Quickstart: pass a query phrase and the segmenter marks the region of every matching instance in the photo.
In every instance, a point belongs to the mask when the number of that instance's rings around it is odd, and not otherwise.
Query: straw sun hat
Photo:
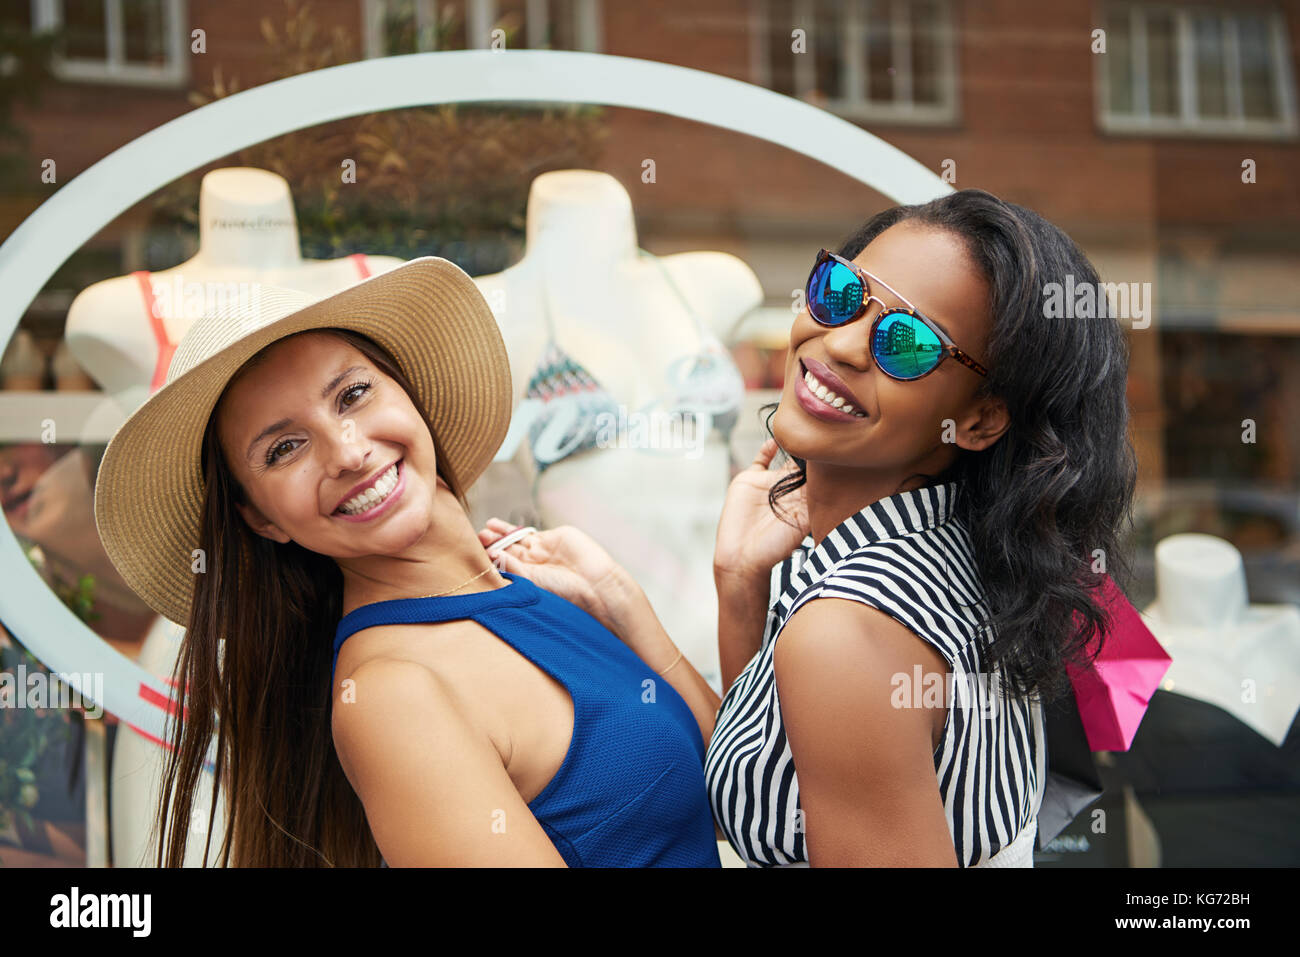
[[[204,486],[199,464],[204,428],[226,384],[247,360],[273,341],[307,330],[334,327],[360,332],[390,352],[411,381],[431,421],[445,464],[461,491],[467,490],[492,460],[507,431],[511,415],[512,391],[507,352],[492,312],[472,279],[452,262],[438,257],[421,257],[324,298],[284,288],[253,283],[252,293],[198,318],[177,347],[164,385],[126,420],[107,447],[98,472],[95,491],[95,521],[106,552],[127,583],[151,607],[177,624],[188,625]]]

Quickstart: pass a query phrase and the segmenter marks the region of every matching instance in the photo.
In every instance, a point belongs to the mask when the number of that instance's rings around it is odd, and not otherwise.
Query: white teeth
[[[844,398],[833,393],[818,381],[811,372],[805,371],[804,380],[810,392],[822,401],[833,407],[861,418],[865,418],[866,414],[861,411],[855,411],[853,405],[845,402]]]
[[[357,514],[365,511],[387,498],[397,484],[397,466],[395,463],[373,486],[349,500],[339,510],[348,514]]]

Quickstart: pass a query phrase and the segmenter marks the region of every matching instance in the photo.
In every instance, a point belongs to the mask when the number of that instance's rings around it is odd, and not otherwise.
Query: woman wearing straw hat
[[[159,865],[178,866],[190,829],[194,787],[215,732],[217,788],[226,788],[230,810],[219,863],[241,866],[391,865],[718,866],[716,838],[703,780],[703,736],[714,720],[709,688],[638,604],[635,586],[612,576],[607,583],[572,590],[576,605],[536,586],[529,579],[499,572],[469,523],[464,494],[492,459],[509,425],[512,389],[506,352],[491,312],[472,280],[449,261],[426,256],[324,299],[265,286],[197,321],[180,345],[164,386],[127,420],[106,449],[96,484],[96,522],[109,555],[126,580],[157,611],[188,629],[176,666],[187,717],[171,733],[160,809]],[[604,583],[611,560],[598,549],[576,563],[585,581]]]

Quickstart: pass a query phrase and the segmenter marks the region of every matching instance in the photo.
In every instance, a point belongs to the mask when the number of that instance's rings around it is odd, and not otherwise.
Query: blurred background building
[[[864,127],[961,187],[978,187],[1040,212],[1079,242],[1108,283],[1152,283],[1151,325],[1133,329],[1129,397],[1140,464],[1137,607],[1154,598],[1152,546],[1175,531],[1203,531],[1231,541],[1243,554],[1252,602],[1300,602],[1300,171],[1295,65],[1300,39],[1300,1],[1043,3],[1031,0],[664,0],[649,5],[587,0],[8,0],[0,15],[0,231],[7,235],[58,187],[41,181],[42,160],[54,157],[62,184],[120,146],[206,101],[285,76],[366,57],[487,46],[493,28],[504,29],[508,47],[580,50],[660,61],[720,74],[806,100]],[[791,300],[819,246],[832,246],[891,201],[832,168],[764,141],[668,116],[619,108],[501,104],[399,111],[291,133],[193,172],[122,215],[67,261],[27,311],[0,378],[0,444],[32,441],[15,413],[25,391],[94,388],[55,361],[68,305],[80,290],[104,278],[177,265],[195,253],[198,180],[207,169],[250,164],[283,174],[294,190],[305,257],[328,258],[354,253],[448,256],[474,275],[501,270],[520,256],[528,183],[550,169],[597,168],[617,178],[632,196],[642,246],[658,254],[697,249],[725,250],[748,262],[762,282],[767,302],[734,329],[731,344],[757,405],[780,387]],[[1273,773],[1232,794],[1270,804],[1298,835],[1296,736],[1292,733]],[[357,157],[368,187],[354,196],[338,189],[338,157]],[[751,455],[761,428],[751,415],[736,456]],[[1163,785],[1147,780],[1145,804],[1155,819]],[[1186,784],[1202,800],[1231,777]],[[1161,832],[1168,863],[1174,833],[1186,814]],[[656,161],[655,183],[641,181],[646,158]],[[1246,419],[1256,423],[1256,441],[1240,440]],[[802,30],[807,51],[792,52],[793,32]],[[193,53],[197,29],[206,52]]]

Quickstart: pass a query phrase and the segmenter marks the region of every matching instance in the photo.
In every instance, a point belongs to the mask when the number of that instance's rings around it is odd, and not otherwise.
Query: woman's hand
[[[807,509],[806,486],[801,487],[781,498],[779,506],[786,514],[777,516],[768,503],[768,493],[777,480],[798,471],[792,460],[785,469],[769,470],[769,466],[779,449],[774,438],[769,438],[760,448],[753,462],[734,477],[729,486],[719,524],[715,546],[714,575],[720,586],[726,583],[745,589],[760,584],[762,593],[767,594],[767,583],[772,567],[789,556],[811,530]]]
[[[567,525],[529,535],[495,556],[500,570],[526,577],[540,587],[564,598],[585,611],[618,636],[619,612],[636,587],[624,569],[595,541],[577,528]],[[491,545],[519,527],[491,517],[478,535],[480,542],[491,551]]]

